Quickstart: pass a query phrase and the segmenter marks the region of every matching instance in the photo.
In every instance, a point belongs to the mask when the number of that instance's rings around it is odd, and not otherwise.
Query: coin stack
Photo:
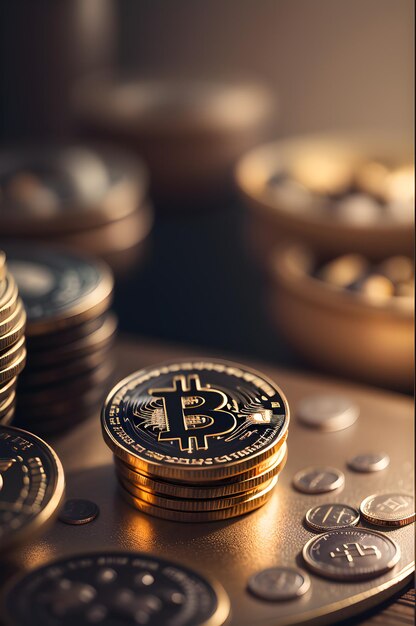
[[[26,315],[15,280],[6,267],[6,254],[0,250],[0,424],[6,425],[11,422],[14,415],[16,394],[16,388],[18,377],[25,365],[26,359],[25,334]]]
[[[8,263],[18,285],[27,315],[26,333],[28,355],[26,371],[19,381],[16,424],[33,432],[44,434],[54,434],[67,429],[94,414],[101,404],[112,370],[109,352],[116,329],[116,319],[108,311],[112,299],[113,281],[111,273],[105,265],[68,252],[40,247],[14,245],[7,249]]]
[[[278,387],[262,375],[239,365],[217,360],[199,360],[171,363],[136,372],[116,385],[107,398],[102,411],[103,437],[114,453],[116,471],[123,497],[138,510],[164,519],[188,522],[206,522],[230,518],[247,513],[266,503],[270,498],[287,458],[286,440],[289,420],[287,401]]]
[[[147,173],[143,165],[133,157],[117,151],[100,149],[79,145],[70,145],[46,148],[41,146],[30,150],[17,149],[0,152],[0,230],[3,239],[27,239],[61,244],[78,251],[84,252],[105,260],[116,270],[127,270],[136,263],[146,250],[145,242],[152,226],[153,214],[147,195]]]

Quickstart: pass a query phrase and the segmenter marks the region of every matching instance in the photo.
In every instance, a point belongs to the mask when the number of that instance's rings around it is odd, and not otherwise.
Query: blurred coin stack
[[[164,519],[187,522],[206,522],[226,519],[245,514],[265,504],[270,498],[287,459],[287,447],[286,443],[288,423],[287,405],[277,388],[252,372],[222,361],[199,361],[194,364],[190,362],[176,363],[137,372],[117,385],[108,396],[102,412],[103,436],[114,454],[115,466],[123,497],[138,510]]]
[[[6,254],[0,250],[0,424],[5,425],[10,423],[14,416],[17,380],[25,365],[26,359],[25,334],[26,315],[21,298],[19,296],[17,285],[6,264]]]
[[[54,434],[72,427],[95,413],[102,401],[112,370],[110,350],[116,330],[116,319],[109,311],[112,297],[113,281],[111,273],[107,266],[71,253],[40,247],[12,245],[8,249],[8,262],[17,282],[27,314],[27,345],[28,355],[26,371],[19,381],[16,424],[33,432],[44,434]]]
[[[31,150],[4,151],[0,153],[0,227],[2,239],[30,239],[63,244],[67,247],[104,259],[116,270],[128,269],[138,262],[146,249],[145,242],[152,226],[152,212],[147,195],[148,182],[146,169],[135,158],[116,151],[73,145],[47,148],[41,146]]]

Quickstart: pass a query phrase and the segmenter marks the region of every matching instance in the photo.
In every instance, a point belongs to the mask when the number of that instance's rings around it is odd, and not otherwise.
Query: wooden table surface
[[[180,346],[148,340],[138,340],[125,334],[118,342],[117,351],[117,360],[126,361],[132,371],[141,367],[158,363],[174,358],[179,358],[185,356],[207,354],[207,349],[203,350],[187,346]],[[410,626],[415,624],[415,590],[412,583],[399,595],[381,605],[377,609],[342,623],[346,625],[359,624],[363,626]],[[310,376],[304,373],[287,372],[282,370],[283,379],[287,379],[290,383],[298,381],[305,385],[309,392],[311,388],[311,382],[317,381],[322,384],[322,377]],[[237,361],[242,361],[237,356],[225,354],[215,356]],[[258,369],[262,370],[262,363],[252,363]],[[270,364],[263,369],[271,368]],[[354,385],[355,390],[360,388]]]

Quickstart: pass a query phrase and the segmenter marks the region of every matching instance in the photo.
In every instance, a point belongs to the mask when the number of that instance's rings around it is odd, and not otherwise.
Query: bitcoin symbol
[[[208,437],[220,436],[232,431],[236,424],[236,418],[232,413],[223,409],[228,400],[226,394],[216,389],[202,386],[198,375],[194,374],[187,376],[178,376],[173,378],[173,387],[165,389],[149,389],[148,394],[163,400],[165,412],[165,428],[159,432],[158,441],[167,441],[178,440],[181,449],[190,452],[195,449],[208,449]]]

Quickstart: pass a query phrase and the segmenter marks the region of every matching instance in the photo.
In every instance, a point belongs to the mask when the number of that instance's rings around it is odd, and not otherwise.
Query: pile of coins
[[[28,356],[26,370],[19,380],[16,424],[34,432],[45,434],[57,433],[71,427],[95,413],[102,401],[112,370],[109,353],[116,330],[116,319],[108,311],[112,299],[113,281],[111,272],[104,264],[91,261],[81,256],[44,247],[8,246],[8,262],[18,285],[27,315],[26,335]]]
[[[8,424],[13,419],[16,399],[16,388],[18,377],[25,365],[26,359],[25,336],[26,315],[15,280],[6,265],[6,254],[0,250],[0,424]]]
[[[123,497],[138,510],[164,519],[188,522],[207,522],[235,517],[259,508],[269,500],[286,461],[287,453],[286,441],[289,419],[287,401],[278,387],[263,375],[239,365],[218,360],[176,362],[138,371],[116,385],[107,398],[102,411],[103,437],[115,455],[115,466]]]
[[[14,150],[0,153],[0,229],[2,238],[39,240],[61,244],[106,260],[115,269],[127,269],[137,262],[145,249],[144,243],[150,231],[153,219],[153,213],[147,196],[148,182],[147,172],[141,163],[122,153],[75,145],[50,148],[38,147],[32,150]]]
[[[288,170],[279,172],[269,178],[268,190],[281,208],[297,213],[312,213],[336,219],[343,223],[359,226],[376,224],[381,220],[400,223],[411,223],[414,217],[415,187],[414,179],[415,175],[414,164],[406,164],[392,168],[378,161],[365,161],[358,163],[351,163],[349,159],[341,159],[339,154],[322,153],[315,151],[310,153],[306,151],[295,159]]]
[[[317,277],[336,287],[348,289],[371,301],[378,302],[385,302],[394,297],[406,298],[414,301],[414,262],[407,256],[397,256],[391,257],[378,264],[371,264],[363,255],[353,254],[341,256],[322,265],[314,272]]]

